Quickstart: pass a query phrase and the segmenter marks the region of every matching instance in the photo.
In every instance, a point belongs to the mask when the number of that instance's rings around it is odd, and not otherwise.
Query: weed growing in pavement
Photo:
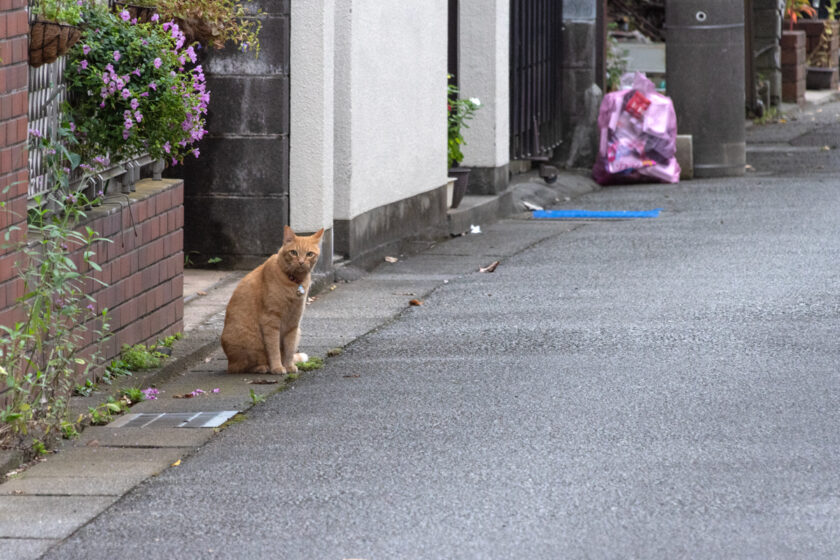
[[[166,337],[158,341],[155,347],[164,347],[169,348],[173,347],[175,342],[183,339],[183,334],[179,332],[172,335]]]
[[[74,439],[79,437],[78,424],[67,421],[62,421],[60,427],[62,434],[63,439]]]
[[[120,359],[124,364],[126,369],[133,371],[148,369],[153,369],[159,367],[166,356],[163,354],[155,351],[142,344],[137,344],[133,346],[123,345]]]
[[[128,388],[121,391],[121,395],[131,401],[127,404],[132,405],[142,401],[145,399],[145,395],[142,390],[136,387],[131,387],[133,388]]]
[[[253,405],[256,405],[262,403],[266,400],[266,396],[264,395],[257,394],[254,390],[255,389],[250,389],[250,398]]]
[[[319,369],[323,367],[324,363],[323,359],[314,356],[309,358],[309,360],[305,362],[300,362],[296,364],[298,370],[303,372],[307,372]]]
[[[110,396],[105,402],[95,407],[89,407],[89,420],[92,425],[102,425],[110,423],[114,415],[118,415],[123,413],[129,409],[131,402],[124,396],[119,399]]]

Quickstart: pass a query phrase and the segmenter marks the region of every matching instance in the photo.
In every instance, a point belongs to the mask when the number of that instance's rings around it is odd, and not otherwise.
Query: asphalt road
[[[750,156],[756,170],[744,178],[602,189],[563,206],[596,210],[664,210],[659,218],[622,221],[559,223],[512,219],[486,228],[483,235],[456,239],[404,263],[403,269],[382,269],[359,282],[379,281],[391,274],[426,274],[461,254],[464,263],[510,252],[493,274],[467,272],[437,289],[423,303],[351,345],[323,369],[298,380],[292,390],[276,395],[180,465],[145,483],[49,554],[46,558],[286,558],[290,559],[495,558],[837,558],[840,547],[840,226],[840,179],[825,169],[840,169],[833,151],[807,153],[821,161],[810,168],[788,171],[789,157],[766,150]]]

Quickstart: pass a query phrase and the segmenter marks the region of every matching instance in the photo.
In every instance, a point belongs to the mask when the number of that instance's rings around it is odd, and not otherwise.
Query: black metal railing
[[[562,131],[561,121],[562,77],[562,2],[555,0],[511,0],[510,107],[511,159],[540,159],[549,155],[551,150],[560,144]]]

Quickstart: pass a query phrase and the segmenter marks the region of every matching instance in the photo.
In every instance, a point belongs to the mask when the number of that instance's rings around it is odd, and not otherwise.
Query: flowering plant
[[[187,70],[187,65],[196,61],[194,45],[185,45],[184,35],[175,23],[163,22],[154,15],[150,23],[139,23],[125,10],[115,15],[102,8],[92,7],[83,14],[87,25],[80,42],[69,52],[68,69],[65,73],[70,100],[65,109],[86,159],[102,166],[108,165],[110,159],[124,159],[147,153],[154,158],[165,158],[175,165],[190,151],[198,158],[199,152],[193,145],[206,134],[205,119],[209,98],[201,65]]]
[[[257,56],[260,48],[258,36],[261,29],[261,22],[246,12],[243,0],[133,0],[132,4],[154,7],[164,20],[174,20],[185,33],[188,41],[197,41],[206,47],[222,49],[227,42],[233,42],[241,52],[253,51]],[[260,15],[258,10],[254,15]]]
[[[466,145],[462,133],[462,128],[468,128],[467,121],[472,119],[476,110],[481,106],[480,100],[476,98],[463,99],[459,98],[459,91],[456,85],[448,85],[448,166],[451,168],[457,166],[463,159],[463,154],[461,150],[461,145]]]
[[[85,0],[38,0],[31,8],[33,13],[45,20],[75,25],[82,21],[82,10]]]

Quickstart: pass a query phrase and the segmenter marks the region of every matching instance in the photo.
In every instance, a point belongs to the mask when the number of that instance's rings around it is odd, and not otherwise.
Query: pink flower
[[[137,110],[134,114],[134,119],[135,117],[136,122],[140,123],[142,121],[143,117],[142,113],[141,113],[138,111]]]
[[[80,64],[81,69],[87,69],[88,65],[89,64],[87,60],[82,60]]]
[[[133,98],[130,103],[132,110],[136,110],[139,106],[139,101],[135,98]]]
[[[214,388],[212,391],[212,393],[218,393],[220,392],[220,388]]]
[[[169,141],[167,141],[163,146],[164,151],[167,153],[167,154],[171,152],[171,146]]]
[[[84,45],[82,51],[83,49],[83,54],[86,55],[91,51],[91,47],[87,45]]]
[[[127,99],[131,96],[131,92],[126,88],[123,88],[121,92],[123,99]]]
[[[126,10],[124,10],[120,12],[119,17],[124,21],[128,21],[130,18],[131,17],[128,11]]]
[[[193,154],[195,158],[198,158],[200,154],[200,152],[198,148],[196,148],[193,150]]]
[[[161,64],[162,66],[162,62],[161,58],[157,57],[159,58],[155,58],[153,62],[155,68],[160,68]]]
[[[159,19],[159,15],[156,13],[154,13],[151,17],[151,21],[153,22],[157,22]]]
[[[119,61],[121,57],[120,52],[117,50],[116,49],[113,53],[113,57],[115,61]]]

